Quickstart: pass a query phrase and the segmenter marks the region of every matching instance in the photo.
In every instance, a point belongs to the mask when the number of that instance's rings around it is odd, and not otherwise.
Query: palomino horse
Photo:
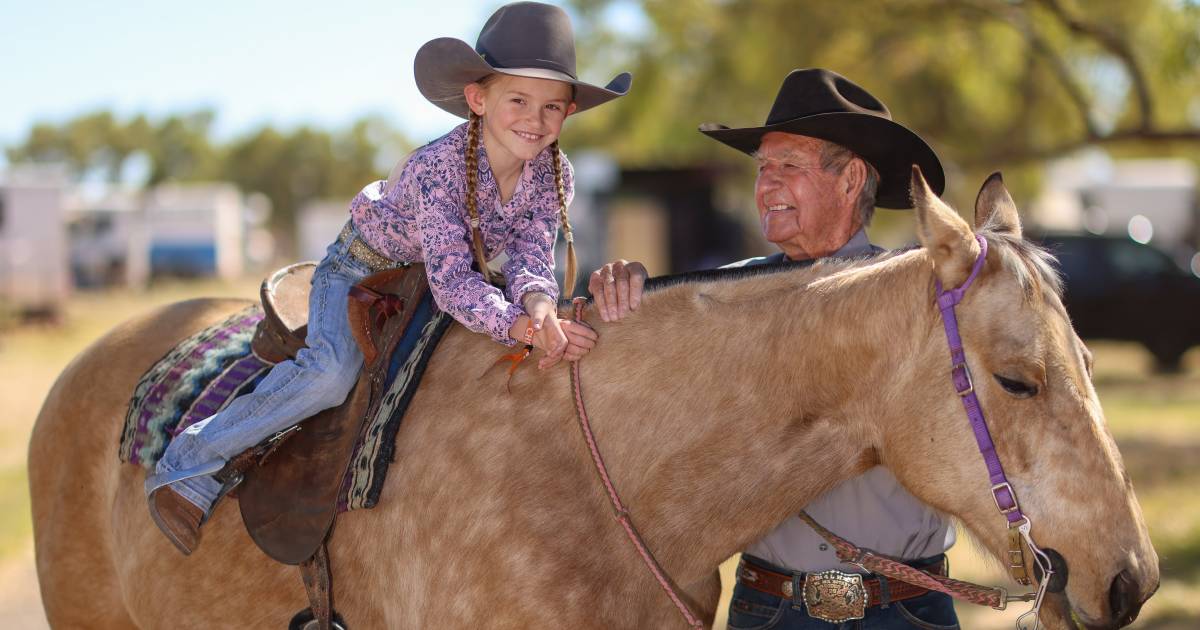
[[[602,341],[580,364],[589,413],[613,478],[652,552],[692,608],[711,621],[719,592],[717,565],[837,483],[881,463],[919,498],[956,518],[997,558],[1007,555],[1007,527],[992,500],[988,475],[950,379],[947,344],[933,299],[935,278],[948,288],[962,284],[981,249],[969,226],[914,178],[921,248],[864,261],[829,263],[771,273],[722,274],[654,289],[626,322],[607,324],[592,318]],[[396,457],[378,507],[342,514],[330,542],[336,606],[350,628],[672,628],[683,624],[616,524],[575,422],[567,368],[518,371],[508,395],[499,376],[476,377],[498,349],[486,338],[456,327],[443,338],[397,437]],[[117,461],[118,435],[131,390],[142,373],[180,339],[245,306],[244,301],[196,300],[170,306],[119,327],[87,349],[63,372],[40,413],[29,455],[38,571],[47,616],[55,628],[282,627],[307,600],[294,569],[274,563],[253,547],[230,500],[219,506],[193,556],[181,557],[150,521],[143,492],[143,469]],[[1053,628],[1073,627],[1072,614],[1090,628],[1123,627],[1158,586],[1159,568],[1143,519],[1090,380],[1090,355],[1071,328],[1046,256],[1022,239],[1015,206],[997,177],[981,190],[975,219],[989,245],[983,270],[957,311],[970,369],[1002,461],[1041,547],[1057,550],[1069,572],[1065,590],[1050,594],[1041,616]]]

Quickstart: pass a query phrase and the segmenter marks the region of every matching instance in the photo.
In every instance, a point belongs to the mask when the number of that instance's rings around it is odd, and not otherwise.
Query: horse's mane
[[[647,294],[683,284],[725,282],[770,275],[802,269],[811,269],[815,278],[829,275],[849,269],[870,265],[920,248],[919,244],[910,244],[900,248],[879,253],[848,258],[824,259],[817,261],[787,261],[775,263],[690,271],[648,278],[644,287]],[[1063,289],[1063,281],[1054,255],[1046,249],[1031,241],[990,225],[985,225],[978,233],[988,241],[990,249],[996,252],[1003,267],[1013,274],[1029,298],[1048,290],[1061,300]]]
[[[649,278],[644,286],[646,292],[659,291],[682,284],[732,281],[793,271],[800,269],[812,269],[814,277],[828,275],[850,268],[862,266],[884,260],[917,248],[915,245],[879,253],[846,258],[829,258],[816,261],[787,261],[772,263],[690,271]]]

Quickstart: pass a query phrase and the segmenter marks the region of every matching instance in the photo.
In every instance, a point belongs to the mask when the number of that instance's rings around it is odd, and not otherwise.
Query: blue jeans
[[[312,278],[306,348],[300,350],[294,360],[286,360],[273,367],[252,393],[240,396],[220,412],[191,426],[173,439],[157,464],[157,473],[176,472],[218,460],[223,462],[285,429],[319,412],[342,404],[357,379],[364,358],[350,331],[347,314],[349,289],[371,273],[371,268],[349,254],[351,238],[331,244]],[[218,496],[221,485],[211,476],[199,476],[177,482],[172,488],[206,512]]]
[[[835,624],[810,617],[799,594],[794,599],[785,599],[748,587],[738,581],[733,591],[727,626],[729,630],[908,630],[914,628],[924,630],[943,630],[959,628],[951,597],[942,593],[932,592],[913,598],[867,608],[864,619]],[[753,558],[754,563],[787,575],[793,571]],[[945,557],[938,556],[910,563],[918,568],[935,563]]]

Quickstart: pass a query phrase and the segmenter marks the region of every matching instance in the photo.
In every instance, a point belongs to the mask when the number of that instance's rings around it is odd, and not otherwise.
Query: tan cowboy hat
[[[470,112],[463,93],[464,86],[493,73],[561,81],[574,86],[574,101],[579,112],[624,95],[630,87],[632,79],[630,73],[620,73],[603,88],[577,79],[573,31],[568,16],[561,8],[536,2],[517,2],[500,7],[484,25],[473,48],[462,40],[446,37],[428,41],[417,53],[414,66],[417,87],[427,99],[442,109],[457,116],[467,118]]]

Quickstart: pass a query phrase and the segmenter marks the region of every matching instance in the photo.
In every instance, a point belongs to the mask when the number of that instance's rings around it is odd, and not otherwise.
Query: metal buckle
[[[1011,486],[1008,482],[1003,482],[992,486],[991,490],[995,505],[1002,515],[1006,515],[1019,509],[1019,504],[1015,493]],[[1012,506],[1008,508],[1004,508],[1000,504],[999,494],[998,490],[1007,489],[1008,493],[1012,500]]]
[[[803,601],[810,616],[831,623],[841,623],[846,621],[864,619],[866,610],[868,594],[864,586],[862,575],[834,570],[805,574],[803,589]]]
[[[951,378],[957,392],[960,397],[964,397],[971,394],[973,391],[973,379],[965,360],[954,365],[951,370]],[[954,383],[954,372],[961,369],[967,382],[967,388],[964,390],[958,390],[957,383]]]

